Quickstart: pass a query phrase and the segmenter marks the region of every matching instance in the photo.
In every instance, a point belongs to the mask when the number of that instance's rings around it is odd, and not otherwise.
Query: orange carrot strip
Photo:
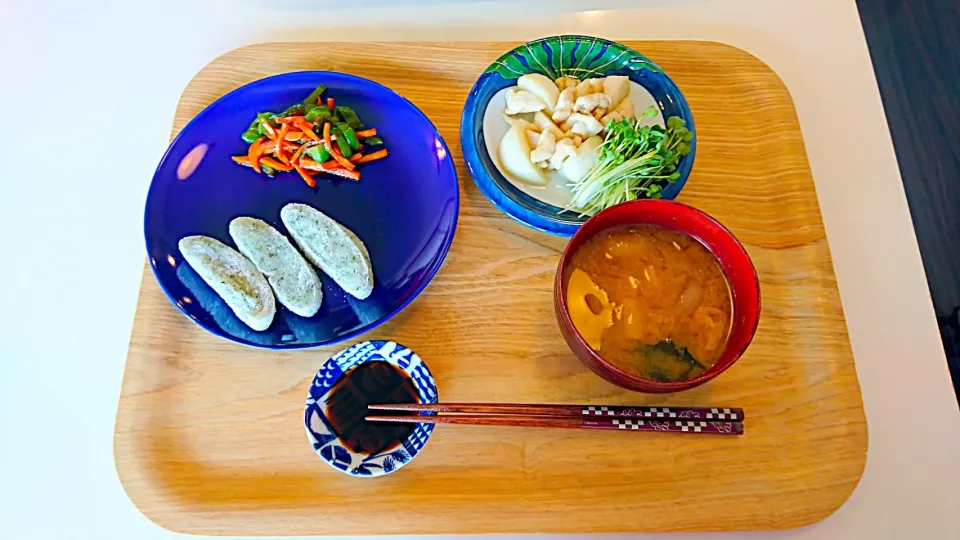
[[[332,152],[331,124],[329,122],[325,122],[323,128],[322,134],[325,145],[328,152]]]
[[[329,111],[333,112],[334,108],[335,102],[334,98],[330,97],[331,98],[327,98],[327,107]]]
[[[301,119],[301,121],[297,123],[297,127],[299,127],[307,137],[315,141],[319,141],[320,137],[315,134],[312,129],[312,125],[304,119]]]
[[[275,153],[276,149],[276,142],[271,140],[265,140],[262,146],[262,153],[267,154],[271,154]],[[283,150],[286,152],[293,152],[298,149],[298,145],[291,142],[285,142],[283,145]]]
[[[343,156],[338,147],[334,147],[330,152],[333,158],[341,165],[345,168],[349,170],[354,170],[356,166]]]
[[[245,166],[252,167],[252,165],[250,161],[247,156],[232,156],[231,159],[237,163],[242,165]]]
[[[320,170],[325,171],[338,168],[342,168],[341,164],[331,161],[327,161],[329,162],[324,162],[319,164]]]
[[[358,152],[358,153],[353,154],[349,159],[352,163],[356,163],[360,161],[359,160],[363,158],[363,154]]]
[[[335,168],[324,171],[327,173],[331,174],[356,181],[360,180],[361,173],[358,171],[353,171],[347,170],[343,168]]]
[[[290,116],[286,117],[278,118],[275,119],[278,123],[283,124],[288,123],[295,122],[296,118],[299,118],[299,116]]]
[[[286,141],[286,136],[289,130],[289,124],[283,123],[277,138],[278,142],[276,146],[274,154],[280,161],[284,162],[288,162],[288,161],[283,152],[283,145],[282,141]]]
[[[261,118],[260,121],[266,132],[268,137],[275,140],[277,137],[276,131],[269,123],[266,119]]]
[[[298,163],[301,168],[306,169],[313,170],[317,171],[322,170],[321,164],[312,159],[304,157],[301,157]]]
[[[252,168],[258,173],[260,173],[259,159],[262,153],[262,146],[265,139],[264,137],[260,137],[249,146],[247,156]]]
[[[361,131],[356,131],[356,136],[360,139],[375,136],[377,135],[377,128],[369,128]]]
[[[356,162],[358,164],[365,163],[377,160],[382,159],[388,156],[388,149],[382,149],[380,150],[366,155]]]
[[[319,163],[309,158],[301,157],[299,163],[300,168],[321,172],[325,172],[334,169],[344,169],[340,164],[333,161],[330,161]]]
[[[307,142],[301,145],[296,151],[290,159],[291,163],[297,163],[301,156],[304,151],[310,147],[315,145],[316,143]]]
[[[292,170],[291,166],[277,161],[267,156],[263,156],[260,160],[261,164],[272,168],[279,171],[288,171]]]
[[[319,141],[320,137],[315,133],[313,131],[309,126],[302,126],[303,134],[307,136],[309,138],[315,141]]]
[[[290,129],[285,138],[286,141],[298,141],[304,139],[304,135],[301,131],[294,129]]]
[[[301,167],[295,165],[294,167],[296,170],[304,180],[307,185],[312,188],[316,186],[316,182],[311,175],[307,174]]]

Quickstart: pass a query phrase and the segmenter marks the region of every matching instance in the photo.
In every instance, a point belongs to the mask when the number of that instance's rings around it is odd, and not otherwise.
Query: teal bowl
[[[495,144],[506,128],[498,135],[491,133],[492,114],[499,118],[499,110],[492,110],[490,105],[500,92],[516,84],[517,79],[524,74],[539,73],[554,79],[566,75],[580,79],[613,75],[626,75],[632,83],[631,96],[639,113],[648,105],[655,105],[659,111],[657,119],[662,126],[664,118],[679,116],[693,135],[690,153],[680,159],[677,168],[680,177],[664,187],[660,198],[670,200],[676,198],[683,187],[692,169],[696,152],[696,134],[693,116],[685,98],[673,80],[658,66],[640,53],[621,44],[600,38],[576,35],[548,37],[528,42],[509,51],[492,63],[480,76],[467,97],[461,120],[461,144],[468,171],[481,191],[493,204],[510,217],[534,229],[562,236],[572,236],[589,217],[550,203],[511,182],[500,171],[491,156],[491,140]],[[639,102],[634,97],[642,97],[645,101]]]

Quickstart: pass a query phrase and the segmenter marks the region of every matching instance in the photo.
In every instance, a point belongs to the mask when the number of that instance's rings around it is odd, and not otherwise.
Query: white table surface
[[[523,40],[556,33],[587,33],[618,39],[700,39],[721,41],[743,48],[768,63],[784,79],[796,102],[833,256],[868,418],[869,454],[863,479],[849,501],[834,516],[807,528],[778,533],[677,535],[672,538],[960,539],[960,422],[889,134],[854,0],[486,1],[376,0],[315,3],[348,7],[318,10],[308,0],[192,0],[71,2],[44,1],[0,2],[0,181],[0,279],[4,292],[0,336],[0,539],[161,539],[175,536],[146,520],[126,498],[115,472],[111,450],[114,418],[144,256],[141,232],[142,207],[152,172],[167,143],[172,116],[180,92],[195,73],[219,54],[249,43],[297,38],[313,40]]]

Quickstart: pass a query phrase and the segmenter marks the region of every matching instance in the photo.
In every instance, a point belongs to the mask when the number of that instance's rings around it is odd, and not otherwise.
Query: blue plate
[[[192,120],[174,140],[154,175],[145,207],[144,229],[148,258],[161,288],[182,313],[208,331],[241,344],[274,349],[292,349],[324,345],[354,337],[386,321],[412,301],[438,271],[452,241],[458,216],[459,192],[454,164],[444,140],[424,114],[402,96],[375,82],[347,74],[327,72],[296,72],[265,78],[237,89],[215,101]],[[324,291],[323,305],[312,318],[302,318],[279,306],[272,326],[259,333],[247,327],[183,260],[176,243],[184,236],[199,234],[214,237],[235,248],[228,234],[228,223],[238,215],[263,219],[286,235],[279,213],[282,206],[296,201],[315,207],[355,232],[369,250],[375,277],[374,292],[364,301],[344,293],[331,279],[318,270]],[[295,172],[279,173],[274,180],[232,162],[231,156],[245,154],[248,146],[240,137],[259,111],[279,112],[301,101],[319,84],[328,85],[327,96],[354,109],[366,125],[376,127],[391,155],[385,159],[363,165],[361,182],[317,176],[317,188],[309,188]]]
[[[316,453],[326,462],[336,469],[352,476],[363,477],[381,476],[397,470],[415,457],[423,448],[434,429],[434,424],[418,423],[409,437],[403,441],[398,446],[376,454],[366,454],[353,452],[341,441],[331,427],[326,411],[326,402],[333,387],[352,368],[368,362],[380,361],[389,363],[401,369],[410,376],[417,390],[419,403],[428,404],[438,403],[438,394],[435,381],[430,371],[420,357],[411,350],[394,342],[380,341],[368,341],[356,344],[330,358],[317,373],[311,385],[305,407],[304,422],[308,440]]]
[[[489,66],[479,78],[468,95],[461,118],[461,143],[468,170],[482,193],[498,208],[512,218],[534,229],[562,236],[571,236],[589,218],[547,203],[519,189],[500,173],[490,154],[484,132],[484,123],[489,103],[501,91],[516,84],[520,76],[531,73],[540,73],[554,79],[564,75],[576,77],[580,79],[613,75],[624,75],[648,93],[660,111],[660,118],[678,116],[684,120],[688,129],[694,134],[690,153],[682,158],[678,165],[679,178],[663,188],[661,199],[674,199],[679,193],[691,172],[696,152],[696,136],[692,112],[676,84],[653,62],[641,54],[621,44],[600,38],[576,35],[565,35],[544,38],[526,43],[506,53]],[[500,112],[492,111],[500,124]]]

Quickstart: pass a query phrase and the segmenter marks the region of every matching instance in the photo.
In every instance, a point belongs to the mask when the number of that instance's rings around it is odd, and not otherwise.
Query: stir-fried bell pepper
[[[345,106],[337,106],[335,109],[338,116],[351,127],[355,131],[363,130],[364,127],[359,117],[352,108]]]
[[[309,111],[318,104],[318,98],[326,91],[327,87],[324,85],[320,85],[313,91],[303,100],[302,105],[304,111]]]
[[[353,180],[359,180],[361,173],[356,169],[357,165],[384,158],[388,155],[386,149],[364,154],[365,145],[375,146],[383,144],[375,128],[365,128],[357,114],[349,107],[336,105],[333,98],[324,96],[326,86],[320,85],[301,103],[294,104],[279,114],[264,112],[258,114],[240,137],[249,144],[246,154],[232,157],[233,161],[241,165],[251,167],[272,177],[279,171],[296,171],[310,187],[317,185],[312,176],[318,173],[332,174]]]
[[[350,148],[354,153],[360,149],[360,143],[355,131],[347,123],[340,123],[336,125],[338,132],[343,135],[343,137]],[[349,157],[345,152],[345,156]]]
[[[316,145],[318,146],[313,146],[307,149],[304,153],[311,158],[317,162],[322,163],[333,159],[330,153],[326,149],[323,145]]]
[[[241,137],[246,143],[251,144],[261,136],[258,129],[254,128],[248,130],[243,133]]]
[[[283,117],[302,116],[307,109],[304,105],[300,104],[295,104],[290,107],[278,116]]]
[[[313,123],[329,121],[332,117],[331,112],[325,107],[315,106],[308,110],[310,111],[303,117],[309,122]]]
[[[332,134],[336,135],[335,142],[341,153],[346,159],[353,155],[353,151],[345,136],[339,127],[335,126],[332,130]]]

